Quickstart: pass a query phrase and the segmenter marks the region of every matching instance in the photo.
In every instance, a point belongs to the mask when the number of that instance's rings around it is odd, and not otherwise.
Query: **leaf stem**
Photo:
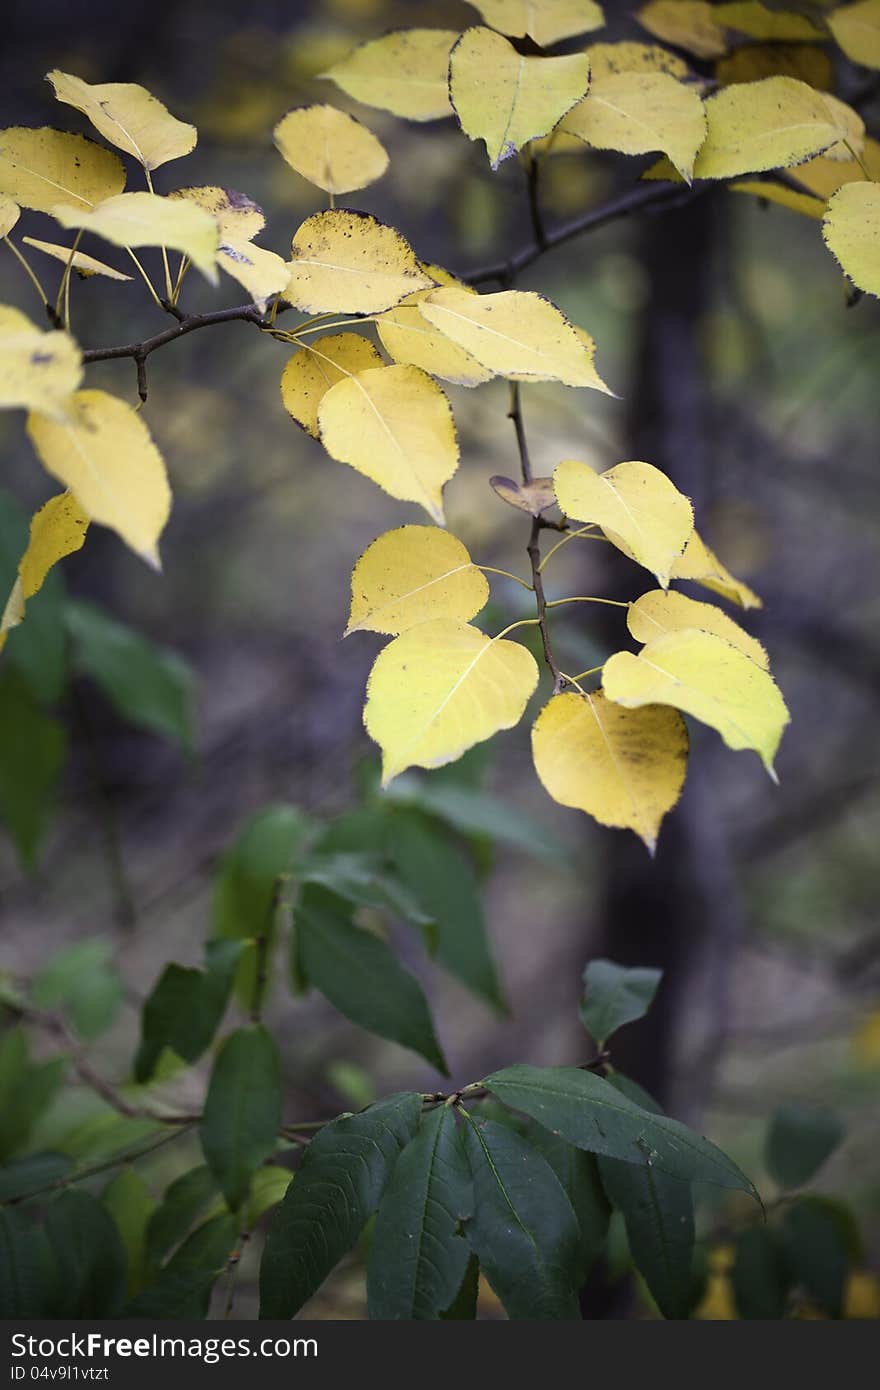
[[[137,269],[148,289],[152,298],[159,309],[164,311],[164,307],[161,300],[141,262],[130,247],[125,247],[127,253]]]
[[[627,609],[631,606],[629,602],[615,600],[603,597],[589,596],[574,596],[547,602],[546,607],[550,609],[573,603],[595,603]]]
[[[164,273],[166,297],[169,301],[174,301],[174,292],[173,292],[167,248],[163,244],[161,251]],[[145,164],[144,169],[147,186],[150,194],[155,194],[155,191],[150,171]]]
[[[495,574],[506,578],[515,582],[530,592],[533,592],[533,586],[521,578],[505,570],[490,566],[484,565],[475,565],[474,567],[482,572]]]
[[[73,261],[83,234],[82,228],[76,234],[64,267],[55,305],[56,316],[61,316],[63,305],[64,307],[63,322],[65,327],[69,327],[69,301],[68,290]]]
[[[56,312],[50,303],[39,279],[24,256],[8,236],[4,236],[3,241],[16,259],[32,283],[43,304],[53,324],[56,328],[61,326]]]
[[[569,532],[547,552],[541,563],[541,571],[545,568],[552,557],[564,546],[576,538],[590,538],[604,541],[606,537],[596,534],[596,524],[590,524]]]

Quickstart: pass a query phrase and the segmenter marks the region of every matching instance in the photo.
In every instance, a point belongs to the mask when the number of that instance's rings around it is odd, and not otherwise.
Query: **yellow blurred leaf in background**
[[[66,417],[71,396],[82,380],[82,361],[80,348],[65,331],[40,331],[23,313],[9,306],[0,306],[0,408],[36,409],[57,419]]]
[[[549,47],[561,41],[603,27],[605,19],[601,5],[590,0],[533,0],[470,0],[488,25],[504,34],[519,37],[527,35],[542,47]]]
[[[828,26],[841,49],[854,63],[871,68],[880,68],[880,0],[858,0],[858,3],[845,5],[834,9],[827,18]]]
[[[388,156],[382,144],[372,132],[352,115],[325,104],[293,109],[276,125],[273,133],[276,146],[289,166],[312,184],[335,195],[361,189],[381,178],[388,168]]]
[[[701,58],[717,58],[726,51],[727,41],[724,29],[716,20],[715,7],[706,0],[653,0],[636,13],[637,21],[653,35]]]
[[[690,70],[684,59],[661,46],[629,41],[611,43],[605,42],[591,45],[586,51],[590,62],[592,79],[623,73],[666,73],[674,77],[687,78]]]
[[[833,70],[830,58],[824,49],[814,45],[801,43],[785,44],[745,44],[717,62],[715,69],[716,80],[723,85],[754,81],[773,76],[788,76],[805,82],[812,87],[823,91],[830,90],[833,84]]]
[[[284,297],[306,313],[340,312],[367,314],[389,309],[415,291],[431,288],[433,282],[423,270],[406,240],[397,230],[380,222],[369,214],[340,209],[314,214],[302,223],[293,237],[289,279]]]
[[[630,632],[637,641],[647,643],[669,632],[687,629],[693,629],[714,634],[724,639],[765,670],[769,668],[769,659],[763,646],[725,613],[714,605],[694,600],[676,591],[649,591],[631,604],[627,616],[627,624]]]
[[[148,192],[122,193],[101,203],[92,210],[81,210],[69,205],[56,205],[51,212],[63,227],[88,231],[122,247],[164,246],[184,253],[213,285],[218,281],[216,265],[219,237],[218,221],[203,208],[183,198],[162,197]]]
[[[8,195],[23,207],[50,214],[60,202],[66,201],[81,209],[88,209],[122,192],[125,186],[125,168],[117,155],[83,136],[50,129],[9,128],[0,132],[0,192]]]
[[[703,104],[697,92],[665,72],[640,72],[594,76],[588,96],[571,110],[562,121],[561,130],[573,135],[596,148],[615,150],[628,155],[639,155],[657,151],[665,152],[686,181],[691,181],[696,155],[706,136],[707,124]]]
[[[754,0],[739,0],[739,3],[723,3],[714,6],[714,18],[718,24],[758,40],[791,41],[824,40],[825,34],[805,16],[792,11],[774,10]]]
[[[823,224],[824,240],[846,275],[859,289],[876,296],[880,296],[880,182],[852,182],[841,188],[829,201]]]
[[[318,409],[325,394],[336,383],[367,369],[383,365],[382,357],[374,345],[363,336],[355,333],[345,333],[323,337],[305,344],[288,359],[281,377],[281,393],[284,406],[293,419],[314,438],[319,438]]]
[[[348,95],[364,104],[388,111],[397,116],[419,122],[445,117],[452,114],[448,90],[449,54],[459,35],[455,30],[414,28],[390,33],[362,45],[323,74]]]
[[[25,602],[39,591],[49,570],[61,559],[79,549],[83,544],[89,522],[74,496],[67,491],[50,499],[31,519],[28,546],[18,566],[18,575],[0,620],[0,650],[4,644],[7,632],[23,620],[25,613]]]
[[[468,621],[483,609],[489,597],[489,586],[483,572],[474,565],[466,548],[455,536],[440,528],[409,525],[384,533],[364,551],[353,570],[351,584],[351,609],[345,636],[364,629],[396,636],[419,623],[439,618]]]
[[[149,171],[191,152],[197,143],[197,128],[175,118],[160,101],[142,86],[130,83],[91,84],[74,75],[55,70],[47,75],[58,100],[84,113],[105,139],[136,159]]]

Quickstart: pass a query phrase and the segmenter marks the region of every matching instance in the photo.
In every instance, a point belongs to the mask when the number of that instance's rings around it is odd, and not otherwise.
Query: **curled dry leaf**
[[[489,479],[490,485],[499,497],[510,505],[535,517],[557,504],[552,477],[536,478],[527,483],[520,483],[501,475],[494,475]]]

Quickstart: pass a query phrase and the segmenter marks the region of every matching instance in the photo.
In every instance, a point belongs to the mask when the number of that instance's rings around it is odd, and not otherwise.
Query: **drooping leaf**
[[[290,274],[285,296],[295,307],[307,313],[342,312],[349,314],[368,314],[388,309],[416,291],[430,288],[433,283],[421,268],[412,249],[400,233],[366,213],[338,209],[312,215],[302,223],[293,238]]]
[[[20,206],[44,213],[53,213],[56,206],[63,201],[86,211],[121,193],[125,185],[125,170],[119,157],[85,137],[44,127],[39,129],[16,127],[0,131],[0,192],[13,198]]]
[[[685,630],[654,639],[636,656],[628,652],[617,652],[603,667],[603,688],[608,699],[632,709],[651,704],[671,705],[715,728],[731,749],[755,749],[770,775],[775,778],[773,762],[789,716],[782,695],[770,675],[723,639],[707,632]]]
[[[737,1238],[734,1262],[730,1276],[738,1314],[743,1319],[778,1320],[784,1317],[787,1306],[791,1277],[786,1265],[785,1253],[776,1230],[767,1225],[750,1227],[741,1232]]]
[[[542,0],[538,5],[532,0],[474,0],[474,5],[488,25],[504,34],[520,37],[528,34],[539,46],[549,47],[561,41],[602,27],[605,22],[602,7],[593,0]]]
[[[86,601],[69,601],[66,610],[66,624],[73,646],[74,666],[97,683],[122,717],[128,722],[172,740],[185,751],[193,750],[195,680],[190,666],[175,652],[158,646]]]
[[[770,1176],[784,1189],[798,1188],[809,1182],[843,1140],[845,1129],[839,1117],[830,1109],[799,1103],[790,1103],[778,1107],[772,1115],[765,1143],[765,1159]]]
[[[129,1299],[139,1292],[147,1275],[147,1259],[146,1246],[148,1225],[157,1204],[143,1178],[132,1166],[125,1166],[104,1190],[101,1200],[116,1224],[125,1252],[127,1271],[126,1292]]]
[[[569,1200],[548,1161],[514,1131],[502,1125],[468,1116],[465,1132],[465,1144],[473,1178],[474,1196],[473,1213],[465,1228],[468,1241],[479,1260],[481,1269],[512,1319],[577,1320],[580,1316],[576,1293],[581,1232]]]
[[[289,269],[286,262],[274,252],[255,245],[253,239],[266,224],[262,209],[246,195],[231,189],[214,186],[181,188],[168,195],[173,199],[182,198],[202,208],[215,218],[219,229],[219,245],[217,249],[217,265],[245,288],[260,311],[264,312],[268,298],[285,290],[289,276]]]
[[[769,667],[769,659],[763,646],[720,609],[714,605],[693,600],[676,591],[655,591],[646,593],[630,605],[627,616],[628,629],[638,642],[647,643],[664,634],[689,628],[713,634],[725,640],[766,671]]]
[[[693,1286],[692,1271],[694,1252],[694,1208],[690,1183],[670,1176],[645,1163],[634,1164],[600,1155],[598,1162],[604,1188],[615,1207],[623,1216],[632,1257],[662,1314],[666,1319],[686,1319],[689,1313]]]
[[[587,387],[611,394],[594,368],[591,341],[569,322],[558,308],[542,296],[531,292],[509,291],[488,295],[477,295],[456,289],[440,288],[418,301],[419,312],[446,336],[470,353],[478,362],[497,375],[519,380],[558,381],[570,386]]]
[[[624,72],[593,78],[588,96],[574,107],[563,119],[560,129],[596,148],[616,150],[629,155],[639,155],[657,151],[663,151],[686,180],[692,179],[696,154],[706,137],[707,124],[702,101],[696,91],[664,72]]]
[[[383,784],[411,766],[436,767],[455,760],[466,750],[501,730],[516,726],[538,682],[538,668],[531,654],[519,643],[489,638],[473,626],[447,619],[438,619],[423,623],[399,636],[378,655],[369,679],[364,716],[367,731],[383,750]]]
[[[388,166],[388,156],[382,144],[372,132],[353,116],[332,106],[324,104],[290,110],[275,127],[273,134],[276,146],[288,165],[312,184],[334,195],[343,194],[366,187],[382,177]]]
[[[532,1120],[515,1116],[499,1106],[499,1123],[512,1123],[517,1132],[546,1159],[556,1175],[574,1211],[580,1232],[575,1288],[581,1287],[606,1245],[611,1208],[602,1184],[595,1156],[569,1143]]]
[[[142,418],[130,405],[102,390],[77,391],[69,400],[69,420],[55,421],[35,411],[28,418],[27,429],[34,448],[47,471],[70,489],[83,511],[90,519],[113,528],[131,548],[154,567],[159,567],[158,542],[170,511],[170,492],[164,462]]]
[[[67,739],[63,726],[36,706],[18,671],[8,669],[0,673],[0,725],[9,735],[0,739],[0,818],[11,836],[24,866],[30,869],[34,864],[54,807],[56,788],[66,759]]]
[[[70,263],[79,276],[86,278],[97,275],[120,282],[130,282],[133,277],[123,273],[95,258],[79,250],[73,251],[71,247],[47,242],[30,237],[23,237],[24,243],[65,264]]]
[[[371,1238],[367,1276],[369,1317],[374,1320],[436,1320],[451,1305],[460,1287],[471,1253],[461,1227],[471,1217],[472,1197],[470,1169],[453,1111],[442,1105],[423,1118],[419,1130],[398,1158],[383,1196]]]
[[[236,1030],[224,1040],[214,1062],[200,1126],[200,1137],[205,1158],[232,1210],[237,1210],[247,1197],[253,1174],[275,1149],[281,1124],[281,1065],[277,1045],[268,1030],[259,1023]]]
[[[834,8],[827,18],[827,24],[839,46],[851,61],[859,65],[875,69],[880,68],[880,5],[877,0],[859,0],[853,4],[845,4]]]
[[[705,0],[652,0],[635,13],[637,21],[654,36],[701,58],[708,59],[719,57],[725,53],[727,45],[726,35],[716,16],[716,6]]]
[[[681,556],[674,562],[671,572],[671,579],[690,580],[696,582],[745,609],[762,607],[762,600],[744,583],[733,576],[704,542],[695,530],[689,539]]]
[[[437,618],[451,618],[466,622],[482,610],[489,598],[489,587],[484,575],[474,564],[466,548],[456,537],[439,528],[409,525],[383,534],[368,547],[356,564],[352,574],[352,603],[345,635],[364,630],[397,635],[422,622]]]
[[[563,514],[581,522],[598,524],[609,539],[628,556],[654,573],[663,587],[668,587],[675,563],[681,556],[693,532],[693,510],[690,502],[663,473],[650,464],[638,461],[623,462],[600,474],[584,463],[568,460],[559,464],[554,474],[554,489]]]
[[[677,803],[687,771],[688,737],[684,722],[678,713],[658,706],[628,711],[609,702],[601,692],[583,696],[572,692],[555,695],[540,713],[532,731],[533,758],[538,776],[550,796],[562,805],[580,809],[603,824],[634,830],[653,854],[662,817]]]
[[[530,140],[547,134],[589,88],[589,61],[584,53],[546,59],[522,56],[508,41],[488,28],[477,27],[466,30],[450,53],[450,99],[463,131],[472,140],[484,141],[492,170],[516,153]]]
[[[449,54],[459,35],[454,30],[414,28],[392,32],[362,45],[323,74],[354,99],[367,105],[389,111],[400,117],[421,122],[452,115],[448,91]]]
[[[418,367],[444,380],[463,386],[473,387],[491,379],[494,373],[479,362],[466,350],[428,322],[418,306],[434,290],[424,290],[412,295],[377,318],[376,327],[383,346],[396,363]],[[440,286],[457,289],[465,293],[476,293],[448,272],[435,265],[425,265],[425,272]]]
[[[125,1253],[115,1223],[106,1208],[94,1197],[82,1190],[67,1189],[51,1203],[46,1211],[45,1228],[57,1271],[55,1317],[80,1320],[112,1317],[119,1311],[124,1298],[126,1274]]]
[[[154,170],[169,161],[190,153],[198,141],[196,128],[173,117],[159,100],[140,85],[129,83],[90,84],[73,75],[54,70],[48,74],[56,99],[74,107],[85,115],[104,138],[136,159],[148,170]]]
[[[13,408],[37,410],[57,421],[64,421],[69,415],[72,394],[78,387],[82,378],[82,356],[77,345],[67,332],[58,330],[44,332],[36,328],[24,314],[8,306],[0,306],[0,409]]]
[[[353,467],[395,498],[420,504],[438,524],[444,523],[442,490],[458,468],[459,453],[452,411],[444,392],[430,376],[416,367],[395,365],[370,369],[347,377],[330,388],[319,403],[318,418],[321,441],[331,456]]]
[[[786,1264],[794,1281],[830,1317],[838,1319],[841,1315],[845,1283],[851,1260],[848,1238],[848,1212],[833,1202],[820,1197],[805,1197],[786,1207],[783,1218],[782,1235]]]
[[[22,622],[25,614],[25,603],[40,590],[50,569],[63,558],[81,548],[84,542],[88,521],[72,494],[65,492],[52,498],[31,518],[28,545],[18,565],[18,574],[0,619],[0,650],[2,650],[7,632]]]
[[[188,1170],[170,1184],[164,1194],[161,1201],[149,1217],[146,1234],[146,1256],[149,1265],[156,1265],[165,1260],[171,1250],[185,1241],[195,1223],[204,1216],[209,1207],[221,1201],[214,1176],[205,1164]]]
[[[880,296],[880,182],[847,183],[829,200],[822,227],[824,240],[846,275],[859,289],[876,296]]]
[[[421,1097],[413,1092],[392,1096],[359,1114],[339,1117],[323,1128],[309,1144],[294,1182],[289,1187],[269,1231],[260,1271],[260,1318],[266,1319],[292,1318],[315,1292],[345,1253],[350,1249],[377,1208],[399,1155],[416,1133],[421,1112]]]
[[[302,891],[294,916],[297,956],[306,976],[339,1011],[359,1026],[417,1052],[442,1073],[447,1074],[446,1063],[436,1035],[425,995],[417,979],[399,963],[391,949],[373,933],[351,923],[352,906],[324,888],[313,884]]]
[[[773,77],[754,82],[727,86],[707,99],[705,107],[709,130],[694,167],[695,178],[720,179],[798,164],[805,159],[837,147],[843,159],[852,155],[840,142],[856,142],[859,146],[864,137],[864,126],[857,114],[835,98],[819,92],[791,77]]]
[[[627,1024],[638,1020],[648,1013],[661,981],[662,971],[650,968],[627,968],[605,959],[595,959],[586,966],[583,977],[585,988],[579,1014],[584,1025],[600,1047],[604,1046],[617,1030]]]
[[[239,1223],[234,1214],[222,1213],[213,1217],[189,1235],[151,1284],[125,1306],[121,1314],[126,1318],[159,1320],[174,1319],[198,1321],[207,1317],[213,1285],[227,1266],[239,1239]]]
[[[217,259],[220,236],[217,220],[206,209],[187,199],[163,197],[147,192],[122,193],[86,210],[60,201],[52,208],[52,215],[65,227],[91,232],[120,247],[162,246],[176,250],[187,256],[214,286],[218,283]]]
[[[729,1158],[709,1142],[670,1117],[649,1112],[628,1099],[604,1078],[574,1067],[539,1068],[517,1064],[487,1077],[483,1084],[506,1105],[530,1115],[549,1130],[585,1150],[637,1164],[647,1163],[672,1177],[705,1182],[755,1195],[753,1185]]]
[[[241,941],[207,942],[204,971],[172,963],[167,964],[143,1006],[141,1021],[141,1039],[134,1065],[135,1080],[142,1083],[151,1080],[164,1049],[169,1048],[186,1063],[195,1062],[209,1046],[221,1021],[228,1002],[236,967],[245,945]]]
[[[366,370],[383,366],[382,358],[375,346],[366,338],[357,333],[341,333],[318,338],[301,346],[287,361],[281,379],[281,396],[285,409],[304,430],[315,438],[319,438],[318,413],[321,402],[332,386]]]

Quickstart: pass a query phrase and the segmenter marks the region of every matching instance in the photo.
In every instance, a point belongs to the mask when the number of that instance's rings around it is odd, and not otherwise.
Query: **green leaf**
[[[640,1165],[600,1156],[598,1163],[606,1193],[624,1219],[632,1257],[660,1311],[666,1319],[687,1319],[691,1305],[694,1240],[694,1207],[690,1184],[645,1164]]]
[[[474,1184],[474,1207],[472,1219],[466,1224],[466,1234],[482,1270],[511,1319],[576,1320],[581,1316],[576,1295],[580,1235],[575,1214],[557,1177],[543,1156],[509,1127],[468,1117],[465,1142]]]
[[[470,1170],[455,1117],[449,1106],[440,1106],[423,1118],[418,1133],[398,1159],[380,1205],[371,1238],[367,1278],[369,1317],[374,1320],[435,1320],[455,1301],[471,1254],[461,1228],[471,1214],[472,1198]]]
[[[322,887],[351,903],[387,911],[417,926],[434,927],[434,920],[407,885],[395,877],[381,857],[373,854],[347,852],[313,856],[303,867],[299,876],[301,883]]]
[[[72,1160],[65,1154],[48,1151],[33,1154],[13,1161],[0,1169],[0,1203],[15,1201],[26,1197],[60,1181],[73,1167]]]
[[[822,1198],[810,1197],[800,1199],[787,1208],[783,1219],[782,1230],[786,1261],[793,1281],[833,1319],[841,1316],[844,1288],[850,1264],[850,1253],[848,1237],[848,1213],[837,1204]]]
[[[55,1097],[64,1078],[67,1063],[63,1057],[36,1063],[30,1061],[26,1036],[22,1028],[13,1028],[0,1037],[0,1114],[4,1118],[0,1130],[0,1162],[4,1162],[27,1148],[34,1127]]]
[[[827,1108],[795,1103],[780,1106],[772,1115],[765,1145],[765,1160],[768,1171],[782,1189],[799,1188],[810,1181],[845,1137],[845,1128],[836,1114]]]
[[[582,1286],[604,1246],[607,1236],[610,1214],[610,1206],[601,1182],[596,1158],[537,1125],[532,1122],[524,1137],[547,1159],[568,1197],[577,1218],[580,1234],[578,1269],[578,1287]]]
[[[313,886],[304,889],[294,914],[298,957],[308,978],[341,1013],[363,1028],[418,1052],[446,1076],[446,1064],[436,1036],[425,996],[418,981],[400,965],[390,948],[375,935],[350,923],[350,906],[323,889]]]
[[[221,1214],[206,1222],[186,1239],[152,1285],[127,1304],[122,1315],[127,1318],[200,1320],[206,1317],[213,1285],[226,1266],[239,1238],[238,1223],[232,1214]]]
[[[421,1096],[402,1092],[356,1115],[341,1116],[319,1131],[306,1150],[303,1161],[270,1227],[260,1272],[261,1319],[288,1319],[294,1316],[358,1239],[368,1219],[376,1211],[398,1156],[416,1133],[421,1112]]]
[[[738,1312],[741,1319],[780,1320],[785,1316],[791,1279],[777,1233],[771,1228],[765,1225],[746,1228],[737,1238],[734,1264],[730,1275]]]
[[[291,1170],[278,1165],[264,1165],[254,1173],[248,1197],[243,1225],[246,1230],[252,1230],[266,1213],[281,1202],[293,1177]]]
[[[441,1320],[475,1320],[477,1315],[477,1306],[479,1287],[479,1263],[475,1256],[471,1255],[468,1261],[462,1281],[455,1298],[448,1308],[440,1314]]]
[[[253,1173],[275,1149],[281,1122],[282,1101],[280,1056],[272,1035],[259,1023],[235,1031],[225,1039],[216,1057],[205,1102],[200,1132],[204,1155],[230,1207],[235,1211],[247,1197]]]
[[[146,1236],[148,1263],[159,1263],[173,1247],[185,1239],[193,1225],[218,1198],[218,1189],[213,1173],[206,1165],[200,1165],[186,1172],[170,1184],[161,1202],[149,1219]]]
[[[561,846],[542,826],[490,794],[434,776],[425,781],[405,774],[390,784],[384,795],[398,803],[415,806],[444,822],[463,835],[489,837],[535,857],[558,863],[563,856]]]
[[[191,668],[179,655],[157,645],[107,615],[93,605],[80,600],[68,602],[66,617],[68,631],[73,642],[74,664],[81,673],[89,676],[99,685],[123,719],[136,726],[167,737],[188,752],[193,752],[195,682]]]
[[[69,1013],[76,1030],[83,1039],[89,1041],[99,1036],[112,1025],[123,997],[122,980],[113,962],[114,946],[108,939],[93,937],[76,943],[53,954],[34,978],[31,992],[33,1001],[39,1008],[52,1009],[62,1008]]]
[[[626,968],[604,958],[589,962],[584,971],[585,994],[580,1009],[580,1018],[601,1049],[619,1028],[644,1016],[650,1008],[662,977],[662,971],[646,968]]]
[[[33,868],[55,806],[57,786],[67,757],[67,738],[61,725],[38,708],[19,673],[8,667],[0,673],[0,725],[5,735],[0,742],[0,819],[5,824],[25,868]]]
[[[204,971],[171,963],[167,965],[142,1008],[141,1039],[134,1065],[135,1079],[142,1084],[152,1078],[164,1049],[169,1048],[185,1062],[191,1063],[197,1060],[209,1046],[221,1022],[228,1003],[235,971],[246,944],[240,941],[207,942],[205,950],[206,964]]]
[[[504,1103],[531,1116],[548,1129],[587,1151],[640,1164],[647,1163],[668,1175],[690,1181],[701,1181],[758,1195],[750,1181],[726,1155],[702,1137],[667,1116],[648,1112],[629,1100],[605,1079],[573,1067],[538,1068],[526,1065],[514,1065],[488,1077],[483,1084]]]
[[[69,1189],[51,1203],[46,1212],[45,1228],[58,1273],[55,1317],[77,1319],[114,1317],[123,1303],[126,1275],[125,1254],[119,1234],[111,1216],[98,1200],[84,1191]]]
[[[0,1305],[4,1319],[45,1318],[53,1315],[53,1300],[55,1273],[50,1246],[44,1231],[30,1220],[24,1211],[14,1208],[0,1211]]]
[[[128,1166],[123,1168],[104,1190],[101,1200],[114,1221],[122,1241],[127,1263],[126,1291],[129,1298],[139,1292],[147,1276],[147,1231],[150,1220],[156,1208],[156,1202],[144,1180],[134,1168]]]

